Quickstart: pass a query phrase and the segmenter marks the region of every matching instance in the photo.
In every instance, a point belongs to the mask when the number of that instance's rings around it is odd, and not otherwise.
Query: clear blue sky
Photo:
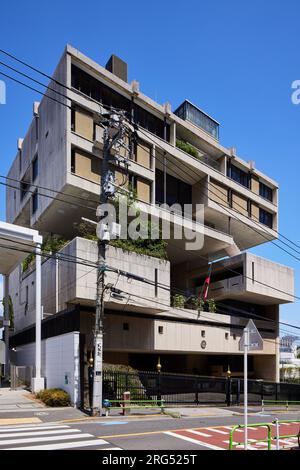
[[[271,176],[280,183],[280,231],[300,244],[298,213],[300,188],[299,179],[300,106],[291,104],[291,83],[300,77],[299,31],[300,3],[296,0],[253,0],[249,1],[231,0],[187,0],[183,2],[172,0],[144,2],[135,0],[106,2],[93,0],[78,1],[58,0],[46,1],[28,0],[24,2],[5,2],[1,7],[0,47],[31,63],[49,74],[53,72],[66,43],[70,43],[101,64],[105,64],[111,53],[119,54],[129,65],[129,80],[136,79],[140,81],[142,91],[159,102],[171,101],[173,109],[187,97],[221,122],[220,139],[223,145],[237,147],[238,155],[247,160],[255,160],[257,168]],[[39,99],[38,95],[7,80],[7,105],[0,105],[0,173],[5,175],[15,155],[17,138],[24,135],[32,116],[32,102]],[[300,263],[270,244],[257,248],[254,252],[295,268],[296,272],[296,293],[300,296],[299,268]],[[282,319],[300,325],[299,301],[293,305],[282,307]],[[5,219],[4,190],[0,188],[0,218]]]

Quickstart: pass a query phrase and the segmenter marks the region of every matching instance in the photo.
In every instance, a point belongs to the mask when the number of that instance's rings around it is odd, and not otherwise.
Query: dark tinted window
[[[259,217],[259,222],[271,228],[273,227],[273,215],[265,210],[260,208]]]
[[[272,202],[273,198],[273,193],[272,189],[263,183],[260,182],[259,184],[259,188],[260,196]]]
[[[248,188],[249,188],[249,177],[248,173],[233,165],[229,164],[228,167],[228,176],[235,181],[244,186]]]
[[[32,181],[33,181],[37,178],[38,174],[38,155],[36,155],[32,163]]]
[[[37,211],[38,207],[38,195],[37,191],[33,194],[32,199],[32,214],[33,214]]]
[[[183,205],[192,203],[192,186],[174,177],[167,174],[166,177],[166,202],[168,205],[172,205],[176,203]],[[156,170],[156,202],[161,204],[164,203],[164,173],[160,170]]]

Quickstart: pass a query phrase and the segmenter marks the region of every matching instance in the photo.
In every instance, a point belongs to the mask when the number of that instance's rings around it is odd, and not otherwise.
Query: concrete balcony
[[[209,297],[216,300],[231,299],[264,305],[272,305],[288,303],[294,301],[294,273],[293,269],[265,259],[250,253],[243,253],[243,254],[214,263],[212,270],[212,280],[209,290]],[[215,278],[224,278],[214,281]]]
[[[106,285],[110,284],[121,291],[121,296],[114,296],[108,289],[104,297],[105,309],[155,314],[169,309],[170,303],[170,262],[132,252],[126,252],[121,249],[109,246],[107,250],[106,264],[111,268],[129,273],[132,277],[123,275],[117,272],[107,271],[105,281]],[[96,270],[94,266],[97,260],[97,242],[82,238],[75,238],[64,247],[58,254],[57,259],[53,258],[44,259],[42,266],[42,301],[44,318],[64,310],[72,304],[79,304],[83,307],[94,307],[96,302]],[[35,281],[35,264],[34,263],[21,275],[18,267],[11,275],[11,296],[14,304],[15,320],[18,330],[28,327],[34,323],[35,307],[34,285]],[[143,278],[151,281],[151,283],[142,282]],[[79,257],[83,260],[81,265]]]

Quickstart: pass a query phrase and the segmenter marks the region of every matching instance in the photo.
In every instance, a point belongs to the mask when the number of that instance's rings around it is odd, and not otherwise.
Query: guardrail
[[[272,430],[271,425],[272,427],[272,423],[258,423],[254,424],[249,424],[246,426],[244,425],[238,425],[234,426],[230,432],[229,443],[229,450],[233,450],[233,448],[239,445],[243,445],[245,443],[243,442],[234,442],[233,440],[233,436],[234,432],[238,429],[244,429],[247,427],[247,429],[253,427],[255,428],[260,427],[266,427],[268,432],[267,433],[267,439],[260,439],[253,441],[251,438],[251,444],[258,442],[267,442],[268,444],[268,450],[271,450],[271,446]]]
[[[288,434],[280,435],[280,424],[300,423],[300,420],[280,420],[276,419],[269,423],[264,423],[248,424],[247,427],[248,428],[266,427],[268,432],[267,433],[267,439],[252,439],[247,441],[252,445],[261,442],[267,442],[267,450],[272,450],[272,441],[276,441],[276,450],[280,450],[280,441],[286,439],[294,438],[298,438],[298,445],[300,449],[300,430],[295,434]],[[230,432],[229,445],[229,450],[232,450],[238,446],[244,445],[246,442],[233,442],[233,436],[234,432],[238,429],[245,429],[246,425],[237,425],[232,428]],[[276,435],[272,436],[272,426],[276,426]]]
[[[165,407],[163,399],[157,400],[133,400],[107,400],[108,404],[103,406],[105,410],[107,417],[110,410],[120,410],[123,412],[126,410],[137,409],[160,408],[162,414],[164,413]]]
[[[266,410],[265,409],[266,407],[279,406],[284,406],[286,410],[287,412],[289,408],[289,406],[293,405],[296,406],[300,406],[300,401],[282,400],[262,400],[261,409],[262,412]]]

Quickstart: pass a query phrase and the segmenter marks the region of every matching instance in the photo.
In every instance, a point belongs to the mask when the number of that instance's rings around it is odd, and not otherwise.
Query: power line
[[[206,196],[215,203],[228,213],[230,217],[235,219],[239,221],[245,225],[253,231],[257,233],[261,236],[267,241],[272,243],[280,249],[285,252],[298,261],[300,261],[300,259],[276,243],[272,240],[265,236],[253,227],[247,224],[241,219],[234,214],[228,209],[224,206],[216,201],[212,200],[207,194],[202,191],[200,192]],[[180,173],[185,173],[189,177],[195,177],[195,174],[198,178],[198,176],[192,169],[192,174],[187,172],[183,167],[180,167],[172,161],[172,163],[174,166],[179,168]],[[154,140],[145,132],[138,126],[140,132],[142,133],[158,147],[165,152],[165,149]],[[295,251],[294,249],[284,242],[278,238],[278,241],[287,246]],[[267,233],[265,229],[259,225],[260,230],[261,230],[265,233]],[[258,225],[254,220],[249,218],[250,217],[244,216],[257,225]],[[163,161],[159,159],[156,154],[156,159],[163,165]],[[176,173],[172,167],[172,170],[176,175],[180,177],[180,174]],[[210,192],[215,195],[215,194],[210,188]],[[218,195],[219,199],[221,199]],[[235,209],[230,209],[233,210]]]
[[[88,209],[94,211],[97,209],[95,207],[83,206],[82,204],[74,203],[76,202],[66,201],[66,200],[42,193],[38,191],[38,193],[37,191],[38,196],[44,197],[57,201],[73,206],[78,207],[85,209]],[[16,186],[10,185],[7,183],[0,182],[0,185],[5,186],[18,191],[22,191],[22,188]],[[37,192],[34,190],[26,189],[26,193],[34,194]]]
[[[42,72],[21,61],[15,57],[5,52],[7,51],[0,50],[3,53],[11,57],[45,76],[56,83],[74,92],[78,92],[81,96],[82,93],[75,89],[68,87],[62,83]],[[247,226],[253,230],[257,233],[262,236],[268,241],[272,243],[280,249],[288,254],[300,262],[300,259],[292,254],[288,251],[281,247],[276,243],[268,238],[263,236],[260,232],[256,231],[253,227]],[[38,90],[34,89],[23,83],[1,72],[1,73],[14,81],[42,94],[47,97],[52,99],[60,104],[67,106],[65,104],[49,96],[44,94]],[[48,88],[47,85],[43,84],[15,69],[6,65],[7,64],[1,63],[10,68],[18,73],[20,73],[34,81],[41,84],[43,86]],[[232,217],[232,213],[225,207],[221,204],[220,204],[215,201],[212,201],[219,205]],[[299,247],[300,246],[275,230],[279,235],[288,240],[294,245]],[[298,251],[291,247],[286,243],[279,239],[278,240],[279,242],[287,246],[291,249],[299,253]],[[67,99],[71,99],[70,98],[53,89],[50,88],[50,90],[63,96]],[[85,95],[89,99],[96,102],[104,107],[101,103]],[[244,223],[240,218],[233,216],[235,219],[240,221]],[[255,223],[256,222],[248,217],[246,217],[250,220]],[[261,224],[259,226],[260,230],[262,230]],[[158,144],[150,138],[156,145]],[[144,134],[148,137],[149,138],[148,134]],[[68,106],[71,110],[73,108]],[[113,108],[116,109],[121,109],[119,108]],[[164,150],[161,146],[159,147]],[[264,230],[265,234],[267,232]],[[183,170],[186,174],[185,170]]]
[[[53,101],[61,105],[62,105],[71,110],[72,108],[72,107],[50,96],[37,89],[32,87],[21,81],[9,75],[4,73],[5,72],[0,71],[0,75],[4,76],[9,79],[31,90],[36,92]]]
[[[32,89],[34,88],[29,87],[25,84],[17,80],[14,80],[21,84],[28,87],[28,88]],[[63,86],[64,85],[60,83],[51,77],[47,76],[49,78],[54,81]],[[57,100],[54,101],[56,101],[60,104],[63,104],[64,106],[64,103],[62,103]],[[285,251],[292,256],[293,256],[292,254],[285,250],[283,251]],[[55,90],[51,90],[53,91],[60,94],[60,93]],[[296,246],[299,246],[293,242],[290,243],[292,243]],[[25,77],[35,80],[28,76],[27,76]],[[277,246],[281,249],[283,249],[283,248],[275,244]],[[273,289],[274,289],[273,287],[269,286],[267,286]],[[7,77],[12,79],[12,77],[7,76]],[[23,73],[17,71],[17,73]],[[42,85],[46,87],[46,85],[42,84]],[[46,196],[48,195],[40,195],[48,197]],[[267,239],[267,240],[272,242],[271,240]],[[284,243],[280,239],[281,243]],[[1,52],[6,52],[1,50]],[[68,100],[69,98],[65,96]],[[146,134],[148,138],[150,137]],[[74,91],[72,88],[71,91]],[[33,91],[37,91],[39,90],[35,90]],[[299,260],[299,259],[295,257],[295,258]],[[17,60],[19,59],[14,58]],[[28,64],[24,64],[27,65],[28,67]],[[5,75],[6,77],[6,74],[2,74]],[[230,215],[232,216],[231,212]],[[287,237],[282,236],[285,238]],[[24,73],[23,75],[25,76]],[[44,75],[46,76],[45,73]],[[39,83],[41,84],[40,81]],[[65,87],[68,88],[70,87]],[[4,63],[3,65],[5,65]],[[240,220],[239,218],[238,220]],[[290,246],[289,248],[291,248]],[[290,295],[289,293],[288,295]],[[36,70],[37,72],[37,69]],[[39,72],[40,74],[40,71]],[[93,209],[94,211],[94,208]]]
[[[110,111],[114,110],[117,111],[122,111],[127,112],[123,110],[124,109],[104,105],[93,98],[80,91],[75,88],[70,87],[66,85],[62,82],[51,76],[45,73],[37,68],[18,58],[12,54],[0,48],[0,53],[1,53],[9,57],[25,66],[53,82],[69,91],[70,91],[84,97],[85,98]],[[68,97],[55,90],[52,90],[68,99],[72,99]],[[44,84],[40,83],[43,86],[48,88],[48,86]],[[15,69],[16,72],[22,74],[24,73],[20,72]],[[36,81],[36,80],[28,76],[31,80]]]
[[[21,60],[4,50],[0,49],[0,52],[15,60],[38,73],[46,77],[52,81],[70,91],[77,93],[86,97],[90,100],[108,109],[112,109],[111,107],[107,107],[101,103],[86,95],[78,90],[74,88],[69,87],[51,76],[46,74],[40,70]],[[36,80],[28,75],[23,73],[12,67],[2,62],[0,62],[3,65],[26,77],[60,95],[67,99],[71,100],[72,99],[58,91],[51,88],[45,84]],[[264,237],[268,241],[269,241],[282,250],[299,261],[300,259],[296,257],[275,243],[274,241]],[[299,248],[300,246],[296,243],[291,240],[287,237],[276,230],[273,230],[277,233],[283,238]],[[300,254],[297,250],[294,249],[284,242],[278,238],[278,241]],[[14,80],[23,85],[28,87],[27,85],[8,76],[7,77]],[[42,94],[41,92],[30,87],[29,88]],[[246,217],[250,220],[255,223],[256,222],[248,217]],[[112,108],[117,110],[121,110],[121,108]],[[65,104],[53,99],[61,104],[65,105]],[[52,98],[47,95],[43,95],[50,98]],[[222,204],[221,206],[226,210],[226,209]],[[227,212],[232,216],[232,215],[228,210]],[[237,221],[238,220],[242,221],[238,217]],[[262,228],[259,224],[259,228],[262,229]],[[160,149],[164,150],[161,146]],[[150,137],[146,134],[148,138]],[[126,112],[125,110],[122,111]]]

